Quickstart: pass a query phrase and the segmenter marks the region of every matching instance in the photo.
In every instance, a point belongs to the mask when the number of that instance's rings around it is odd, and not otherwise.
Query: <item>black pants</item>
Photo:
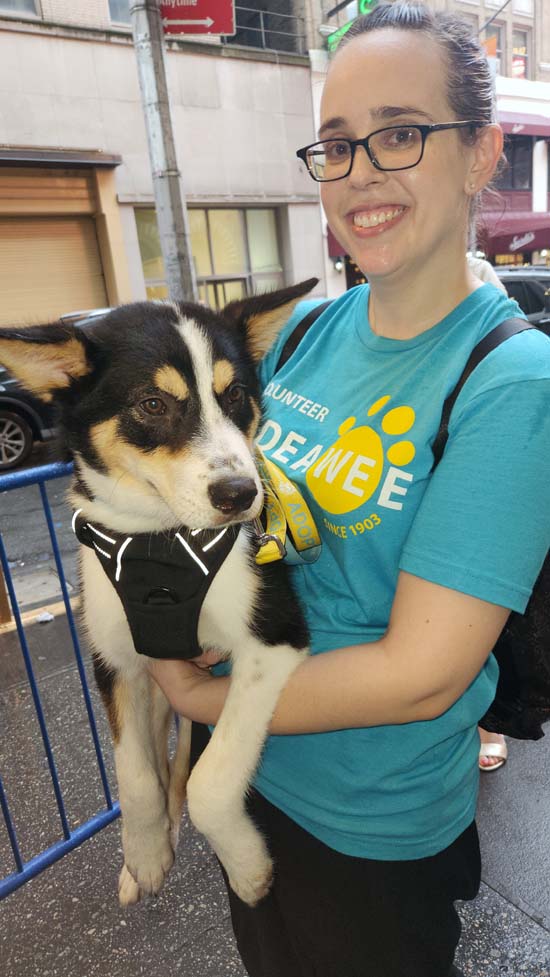
[[[275,862],[274,884],[268,896],[252,910],[228,888],[232,921],[239,951],[250,977],[452,977],[452,962],[462,927],[453,901],[474,899],[480,885],[480,860],[477,828],[473,822],[451,846],[432,857],[406,861],[381,861],[346,856],[328,847],[293,822],[258,793],[251,792],[249,811],[266,838]],[[197,729],[194,741],[201,737]]]

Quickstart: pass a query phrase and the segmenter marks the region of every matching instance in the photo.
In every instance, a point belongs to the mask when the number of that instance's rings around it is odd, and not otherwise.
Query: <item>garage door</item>
[[[94,221],[91,217],[53,217],[0,218],[0,324],[47,322],[66,312],[103,307],[108,304]]]

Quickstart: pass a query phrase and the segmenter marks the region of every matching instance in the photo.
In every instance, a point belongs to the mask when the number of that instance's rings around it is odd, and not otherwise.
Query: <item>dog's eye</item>
[[[241,385],[234,382],[224,393],[224,401],[229,408],[233,408],[239,406],[244,402],[245,396],[245,388]]]
[[[152,416],[161,416],[166,412],[167,408],[165,402],[161,399],[157,397],[151,397],[153,398],[148,398],[140,402],[141,409],[146,413]]]

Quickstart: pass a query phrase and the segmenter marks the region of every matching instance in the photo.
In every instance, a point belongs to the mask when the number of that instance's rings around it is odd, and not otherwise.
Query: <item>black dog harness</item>
[[[203,652],[198,642],[198,622],[203,603],[214,578],[234,545],[240,530],[240,525],[232,525],[219,530],[191,530],[184,528],[164,533],[138,534],[133,536],[118,534],[85,520],[76,512],[73,517],[73,530],[80,542],[94,550],[104,570],[122,602],[137,652],[155,658],[192,659]]]

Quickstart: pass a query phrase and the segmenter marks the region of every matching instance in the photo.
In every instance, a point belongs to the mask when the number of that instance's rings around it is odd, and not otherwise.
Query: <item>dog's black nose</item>
[[[257,494],[257,487],[252,478],[233,477],[221,479],[211,484],[208,489],[208,493],[213,506],[223,512],[230,514],[244,511],[250,507]]]

